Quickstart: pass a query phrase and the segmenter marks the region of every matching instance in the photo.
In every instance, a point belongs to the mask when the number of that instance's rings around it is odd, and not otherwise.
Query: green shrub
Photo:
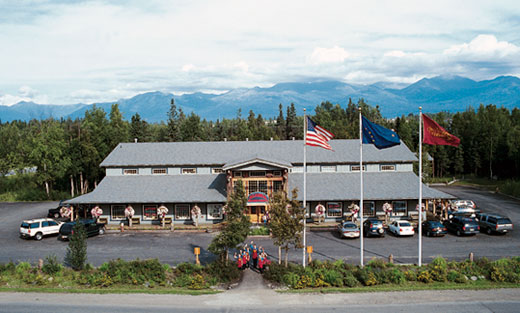
[[[141,260],[137,259],[129,262],[119,259],[104,264],[100,267],[100,271],[106,273],[114,283],[131,284],[142,284],[146,282],[152,283],[153,282],[159,283],[160,282],[165,281],[166,275],[163,267],[157,259]]]
[[[404,275],[407,281],[417,281],[417,274],[414,270],[410,269],[406,271],[405,270]]]
[[[217,282],[225,283],[237,280],[240,278],[241,273],[235,263],[230,261],[227,262],[218,260],[206,266],[205,271],[207,274],[217,279]]]
[[[206,283],[203,276],[197,273],[196,273],[191,277],[190,281],[190,285],[189,283],[188,289],[198,290],[206,288]]]
[[[290,272],[283,275],[283,279],[282,282],[288,286],[294,288],[297,286],[299,281],[300,281],[300,277],[299,275],[295,273]]]
[[[388,282],[395,284],[401,284],[405,283],[407,279],[405,276],[405,275],[400,269],[396,268],[392,268],[387,271],[387,274]]]
[[[16,275],[22,278],[32,272],[32,268],[30,263],[26,262],[20,262],[16,267],[15,271]]]
[[[203,269],[204,268],[200,265],[195,264],[186,262],[185,262],[177,265],[176,270],[177,272],[182,273],[188,274],[197,273],[201,273]]]
[[[50,255],[45,258],[44,263],[42,268],[42,272],[49,275],[55,275],[61,272],[63,268],[63,267],[58,261],[56,256],[54,255]]]
[[[385,269],[386,267],[386,262],[382,259],[376,258],[371,260],[370,260],[367,265],[368,267],[380,269]]]
[[[357,279],[351,273],[347,273],[349,274],[344,275],[343,280],[343,284],[348,287],[354,287],[358,285],[359,283]]]
[[[265,235],[269,235],[270,233],[270,229],[269,227],[261,226],[259,227],[253,227],[249,229],[249,231],[248,235],[255,236]]]
[[[378,283],[377,277],[371,269],[367,267],[360,269],[356,272],[356,279],[364,285],[367,286],[377,285]]]
[[[332,286],[340,287],[343,286],[343,275],[339,272],[336,270],[325,270],[324,274],[323,275],[323,279],[324,281]]]
[[[466,283],[467,281],[467,280],[466,276],[455,270],[449,270],[447,274],[447,280],[451,282],[462,283]]]
[[[432,283],[433,281],[433,279],[430,271],[428,270],[421,270],[417,276],[417,280],[424,283]]]
[[[79,222],[79,219],[73,227],[72,235],[70,237],[65,258],[65,263],[73,269],[76,270],[80,270],[84,269],[87,258],[87,236],[85,226]]]
[[[180,275],[175,277],[175,279],[173,283],[174,286],[179,287],[185,287],[189,286],[192,282],[192,278],[190,275],[186,274],[182,274]]]
[[[16,266],[11,260],[9,263],[5,264],[0,264],[0,274],[5,273],[14,273],[16,268]]]

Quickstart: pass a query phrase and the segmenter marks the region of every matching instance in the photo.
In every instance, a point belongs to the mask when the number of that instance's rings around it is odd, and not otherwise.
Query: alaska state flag
[[[373,144],[379,149],[382,149],[391,147],[400,144],[400,138],[397,133],[393,131],[372,122],[362,116],[362,132],[363,136],[362,143]]]

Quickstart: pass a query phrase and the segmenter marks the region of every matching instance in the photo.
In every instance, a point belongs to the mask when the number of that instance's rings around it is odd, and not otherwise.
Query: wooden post
[[[473,262],[474,260],[474,253],[472,252],[470,253],[469,254],[469,258],[470,262]]]
[[[394,262],[394,258],[392,254],[390,254],[388,258],[388,263],[393,264]]]
[[[40,259],[38,261],[38,270],[41,271],[43,266],[43,261],[44,260]]]

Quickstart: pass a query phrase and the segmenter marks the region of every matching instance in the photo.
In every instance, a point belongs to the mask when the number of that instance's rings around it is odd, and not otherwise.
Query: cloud
[[[333,48],[328,48],[316,47],[310,56],[308,56],[308,63],[315,65],[331,63],[341,63],[345,61],[345,59],[349,58],[350,54],[342,48],[337,46],[331,47]]]
[[[48,96],[44,94],[40,94],[37,90],[25,85],[18,88],[18,93],[15,95],[7,93],[3,94],[0,94],[0,105],[6,106],[10,106],[22,101],[30,102],[34,102],[42,104],[48,104]]]
[[[501,58],[509,56],[520,56],[520,47],[506,41],[498,41],[494,35],[484,34],[480,34],[470,42],[452,46],[442,52],[446,55],[451,56],[459,56],[469,58],[484,59],[497,58]]]

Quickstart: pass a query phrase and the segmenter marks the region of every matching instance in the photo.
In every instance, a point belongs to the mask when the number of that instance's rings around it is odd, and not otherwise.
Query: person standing
[[[258,250],[256,244],[254,244],[253,247],[252,252],[253,268],[257,269],[258,263]]]

